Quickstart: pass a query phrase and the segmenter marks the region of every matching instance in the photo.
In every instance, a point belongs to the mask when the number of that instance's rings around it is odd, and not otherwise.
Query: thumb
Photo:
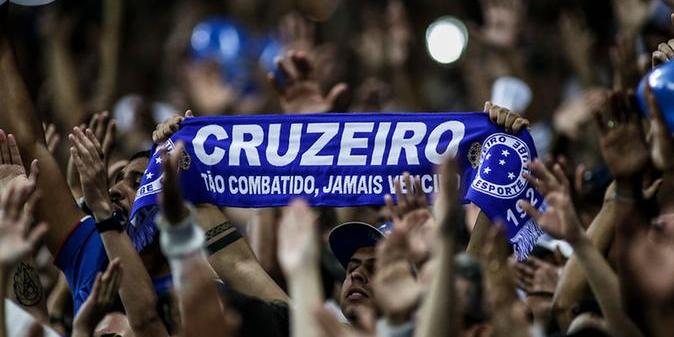
[[[326,99],[332,107],[337,99],[347,91],[348,87],[348,85],[342,82],[343,83],[339,83],[332,88],[328,94],[327,93]]]

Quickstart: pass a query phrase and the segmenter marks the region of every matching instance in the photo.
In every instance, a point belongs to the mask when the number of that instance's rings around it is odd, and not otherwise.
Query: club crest
[[[526,165],[530,160],[531,156],[529,146],[514,136],[502,133],[490,135],[483,143],[480,158],[480,164],[474,181],[471,186],[475,189],[488,195],[502,199],[510,199],[520,194],[527,187],[527,182],[523,175],[529,171]]]

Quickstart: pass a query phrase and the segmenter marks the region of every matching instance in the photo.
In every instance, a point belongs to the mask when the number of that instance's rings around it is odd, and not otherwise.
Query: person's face
[[[347,274],[342,287],[340,297],[340,305],[345,317],[351,321],[355,319],[357,314],[356,309],[360,306],[365,306],[374,307],[374,300],[370,281],[374,275],[375,257],[375,252],[374,247],[364,247],[356,251],[351,258],[347,267],[346,274]]]
[[[127,216],[130,215],[131,206],[132,206],[138,189],[148,163],[148,158],[136,158],[128,163],[116,176],[115,179],[111,183],[110,193],[113,204],[113,208],[116,210],[122,210]]]

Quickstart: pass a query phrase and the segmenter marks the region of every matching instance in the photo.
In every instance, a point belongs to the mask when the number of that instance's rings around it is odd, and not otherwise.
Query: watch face
[[[29,6],[38,6],[48,4],[54,1],[55,0],[10,0],[10,2],[18,5]],[[7,0],[0,0],[0,4],[1,4]]]

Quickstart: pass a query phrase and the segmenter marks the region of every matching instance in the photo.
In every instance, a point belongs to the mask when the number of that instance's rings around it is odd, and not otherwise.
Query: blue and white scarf
[[[271,207],[287,205],[292,198],[304,198],[313,206],[343,207],[350,206],[383,205],[385,193],[394,195],[394,182],[406,171],[420,178],[424,192],[430,194],[438,192],[442,178],[434,169],[448,155],[457,159],[464,202],[472,202],[481,208],[492,221],[506,223],[508,236],[519,259],[524,259],[534,246],[541,230],[515,203],[524,198],[540,209],[544,208],[542,196],[527,184],[523,176],[527,169],[525,164],[537,156],[531,136],[524,130],[513,136],[493,124],[485,113],[330,113],[308,115],[270,115],[199,117],[186,119],[181,125],[181,129],[163,144],[171,152],[178,140],[185,143],[185,151],[180,162],[182,187],[185,198],[195,204],[209,203],[224,207]],[[161,160],[156,147],[137,194],[132,213],[132,218],[157,202],[157,195],[162,185]]]

